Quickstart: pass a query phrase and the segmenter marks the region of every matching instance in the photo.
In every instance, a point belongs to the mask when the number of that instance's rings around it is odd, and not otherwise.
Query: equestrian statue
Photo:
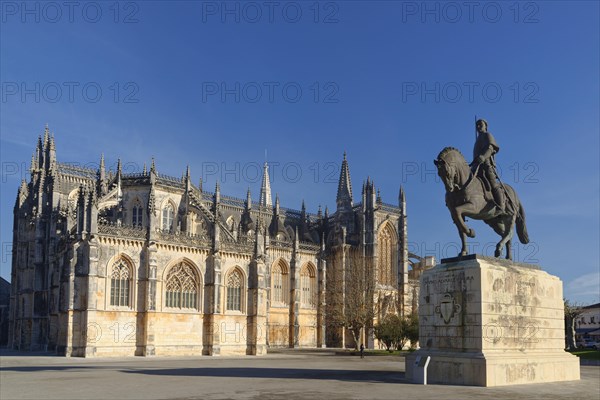
[[[503,249],[506,245],[506,259],[511,259],[511,242],[515,225],[520,242],[524,244],[530,243],[526,226],[524,209],[514,189],[507,184],[500,182],[495,165],[495,155],[500,149],[493,136],[488,130],[488,123],[483,119],[478,119],[476,123],[477,136],[473,151],[473,162],[468,164],[460,151],[452,147],[447,147],[442,150],[434,162],[437,168],[438,173],[446,188],[446,203],[461,238],[462,248],[459,257],[467,255],[466,237],[475,238],[475,231],[467,226],[465,222],[466,217],[478,220],[482,220],[494,230],[502,238],[495,248],[495,257],[500,257]]]

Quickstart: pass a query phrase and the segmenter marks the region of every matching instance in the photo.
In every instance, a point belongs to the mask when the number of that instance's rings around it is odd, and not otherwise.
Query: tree
[[[375,313],[373,304],[375,284],[372,275],[367,273],[367,265],[360,263],[356,264],[350,263],[345,270],[337,270],[333,272],[328,282],[330,296],[328,303],[328,312],[332,322],[336,325],[346,328],[353,336],[355,349],[358,350],[361,332],[371,326]]]
[[[401,351],[409,340],[411,344],[411,348],[415,347],[419,337],[418,316],[414,313],[404,317],[400,317],[396,315],[388,315],[374,327],[375,337],[385,345],[387,350],[391,352],[393,347]]]
[[[576,303],[572,303],[568,300],[564,298],[565,329],[567,344],[567,349],[571,351],[576,349],[575,334],[575,321],[583,312],[582,306]]]
[[[374,326],[374,334],[377,339],[383,343],[388,351],[391,352],[393,347],[400,348],[404,346],[399,344],[402,342],[407,325],[405,321],[396,315],[388,315]]]
[[[417,313],[414,312],[406,317],[407,325],[406,338],[411,342],[411,348],[415,348],[417,343],[419,339],[419,321]]]

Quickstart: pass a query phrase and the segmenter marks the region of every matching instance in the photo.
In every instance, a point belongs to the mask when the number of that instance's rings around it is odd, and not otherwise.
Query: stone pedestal
[[[564,317],[562,282],[558,278],[543,271],[537,266],[477,255],[443,260],[442,264],[424,272],[420,280],[421,287],[419,301],[420,349],[406,358],[406,374],[409,379],[416,378],[414,364],[417,356],[432,356],[428,369],[428,381],[432,383],[492,386],[575,380],[580,380],[579,358],[564,351],[565,344]]]

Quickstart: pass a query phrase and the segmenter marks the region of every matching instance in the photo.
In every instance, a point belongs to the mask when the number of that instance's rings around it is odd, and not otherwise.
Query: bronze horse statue
[[[445,147],[434,162],[438,170],[438,174],[446,187],[446,204],[451,214],[453,221],[457,228],[462,242],[461,256],[467,256],[467,248],[466,237],[475,238],[475,231],[465,224],[465,217],[482,220],[494,230],[502,238],[495,248],[495,257],[500,257],[504,246],[506,246],[506,259],[511,259],[511,242],[515,225],[520,242],[524,244],[530,243],[526,226],[524,209],[514,189],[507,184],[503,184],[507,201],[507,208],[503,212],[495,203],[491,194],[482,180],[477,174],[478,170],[472,171],[460,151],[452,147]]]

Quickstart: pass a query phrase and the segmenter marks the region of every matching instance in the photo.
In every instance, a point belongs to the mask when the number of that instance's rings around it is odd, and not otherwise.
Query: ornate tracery
[[[110,306],[130,306],[130,296],[132,281],[132,267],[123,259],[119,259],[112,265],[111,279]]]
[[[271,281],[272,293],[271,300],[273,305],[284,305],[288,303],[288,299],[289,285],[288,287],[289,276],[287,268],[285,264],[281,259],[277,264],[275,264],[272,270]]]
[[[397,241],[396,234],[392,227],[389,223],[385,223],[379,233],[378,244],[378,257],[377,282],[382,285],[395,286],[395,266],[397,254]]]
[[[166,307],[188,309],[199,309],[199,294],[200,290],[199,279],[195,270],[192,266],[183,262],[172,267],[167,276],[166,283],[166,298],[165,303]]]
[[[227,277],[226,285],[227,297],[226,309],[230,311],[242,311],[242,305],[243,281],[243,276],[241,272],[238,268],[235,268]]]
[[[316,307],[317,303],[317,293],[316,276],[314,268],[311,264],[306,264],[302,269],[300,273],[300,290],[301,304],[303,307],[312,308]]]

